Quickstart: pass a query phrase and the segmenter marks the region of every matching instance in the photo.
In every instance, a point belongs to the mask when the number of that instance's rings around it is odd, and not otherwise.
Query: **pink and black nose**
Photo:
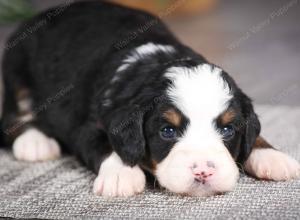
[[[212,161],[207,161],[203,163],[194,163],[191,167],[192,175],[193,173],[194,177],[195,181],[200,183],[204,184],[214,175],[216,171],[216,167],[214,162]]]

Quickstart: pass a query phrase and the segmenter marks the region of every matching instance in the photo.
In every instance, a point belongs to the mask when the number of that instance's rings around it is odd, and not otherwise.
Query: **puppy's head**
[[[247,158],[260,131],[260,125],[249,98],[239,89],[231,78],[219,68],[206,64],[193,67],[174,67],[167,70],[164,76],[166,86],[163,91],[163,98],[153,103],[144,103],[144,109],[135,111],[136,106],[129,105],[124,107],[119,118],[115,118],[115,123],[111,123],[111,129],[119,128],[118,132],[111,132],[111,141],[115,149],[123,159],[132,164],[138,163],[153,173],[161,185],[171,191],[177,193],[198,196],[205,196],[232,190],[238,180],[239,172],[236,162],[242,162]],[[130,116],[134,112],[135,116]]]

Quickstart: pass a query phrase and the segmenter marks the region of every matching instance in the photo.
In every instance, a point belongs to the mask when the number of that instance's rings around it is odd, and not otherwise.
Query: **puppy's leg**
[[[114,152],[108,157],[107,157],[101,165],[98,176],[95,181],[93,190],[96,195],[102,195],[108,197],[122,196],[125,197],[132,196],[139,193],[143,192],[145,185],[146,180],[145,175],[141,168],[137,165],[133,167],[124,164],[120,157]]]
[[[28,128],[14,140],[13,145],[13,153],[15,157],[19,160],[29,161],[33,162],[38,161],[44,161],[51,160],[59,158],[61,154],[60,147],[56,140],[52,138],[50,138],[41,131],[36,128]]]
[[[12,84],[6,84],[5,99],[4,98],[3,126],[6,137],[13,146],[13,153],[16,158],[20,160],[35,162],[36,161],[43,161],[57,159],[61,154],[60,147],[58,143],[54,139],[49,137],[37,128],[38,120],[32,111],[32,101],[30,95],[30,91],[25,87],[11,88]]]
[[[145,186],[145,176],[142,170],[137,165],[133,167],[127,165],[122,160],[113,150],[107,136],[106,132],[98,128],[95,123],[92,121],[86,124],[74,133],[74,146],[70,150],[75,154],[90,168],[98,175],[94,182],[93,192],[97,195],[101,195],[106,197],[127,196],[131,196],[143,191]]]
[[[14,156],[19,160],[30,161],[42,161],[55,159],[60,157],[60,146],[54,139],[50,138],[39,129],[37,127],[39,120],[32,110],[32,104],[33,100],[31,98],[29,89],[20,83],[16,85],[14,84],[13,79],[6,79],[4,103],[3,114],[3,128],[7,142],[12,143]]]
[[[38,120],[33,113],[31,108],[32,102],[30,97],[29,90],[23,87],[16,89],[10,89],[11,84],[7,84],[6,89],[4,102],[3,121],[3,128],[4,132],[9,143],[12,143],[13,149],[13,153],[16,158],[20,160],[36,162],[34,161],[43,161],[57,159],[61,154],[60,147],[58,143],[52,138],[50,138],[35,126],[38,124]]]
[[[262,179],[270,180],[281,181],[299,178],[300,172],[300,165],[297,161],[286,154],[279,151],[275,149],[267,142],[261,137],[258,137],[250,155],[246,162],[244,163],[244,167],[247,172],[257,178]]]
[[[49,137],[39,130],[33,124],[38,122],[38,120],[35,116],[32,110],[33,102],[30,92],[30,86],[32,82],[29,82],[30,76],[30,72],[28,68],[28,59],[26,51],[20,43],[19,45],[5,52],[3,59],[3,70],[4,92],[4,96],[2,126],[3,131],[6,135],[5,137],[6,141],[13,144],[13,152],[17,159],[29,161],[42,161],[56,158],[60,156],[60,148],[57,142]]]
[[[16,104],[9,104],[12,98],[7,97],[6,99],[4,115],[3,120],[5,128],[4,130],[10,143],[12,142],[14,156],[19,160],[30,161],[34,162],[37,161],[43,161],[57,159],[61,154],[59,145],[54,139],[49,137],[36,127],[38,127],[39,120],[34,114],[31,107],[32,101],[30,97],[29,90],[23,88],[18,90],[12,95],[16,96],[15,100]]]

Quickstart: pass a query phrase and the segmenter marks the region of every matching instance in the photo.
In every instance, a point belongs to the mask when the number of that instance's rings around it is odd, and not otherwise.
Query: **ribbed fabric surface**
[[[274,182],[258,181],[243,175],[234,191],[226,194],[207,198],[195,198],[178,196],[158,190],[148,190],[143,194],[131,198],[103,199],[92,194],[92,184],[95,176],[72,157],[67,156],[57,161],[32,164],[33,163],[19,162],[14,159],[10,151],[0,149],[0,217],[55,219],[184,219],[300,219],[300,180],[285,182]],[[279,106],[258,106],[257,110],[263,125],[263,135],[273,144],[283,151],[300,160],[300,108],[294,108]]]

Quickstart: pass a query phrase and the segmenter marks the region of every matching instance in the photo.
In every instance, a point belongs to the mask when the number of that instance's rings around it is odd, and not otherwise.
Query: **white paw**
[[[248,159],[245,164],[245,168],[247,172],[256,177],[262,179],[280,181],[295,179],[299,178],[300,174],[300,164],[296,160],[285,154],[279,151],[272,149],[254,149],[251,153]]]
[[[94,194],[103,196],[108,197],[128,197],[143,192],[145,187],[145,182],[146,182],[144,173],[138,166],[132,167],[125,165],[120,158],[116,153],[112,153],[101,165],[98,177],[95,180],[93,190]]]
[[[61,153],[59,144],[53,139],[48,137],[37,129],[32,128],[26,131],[16,138],[13,144],[13,153],[15,157],[19,160],[29,161],[33,162],[38,161],[43,161],[56,159],[60,157]]]

